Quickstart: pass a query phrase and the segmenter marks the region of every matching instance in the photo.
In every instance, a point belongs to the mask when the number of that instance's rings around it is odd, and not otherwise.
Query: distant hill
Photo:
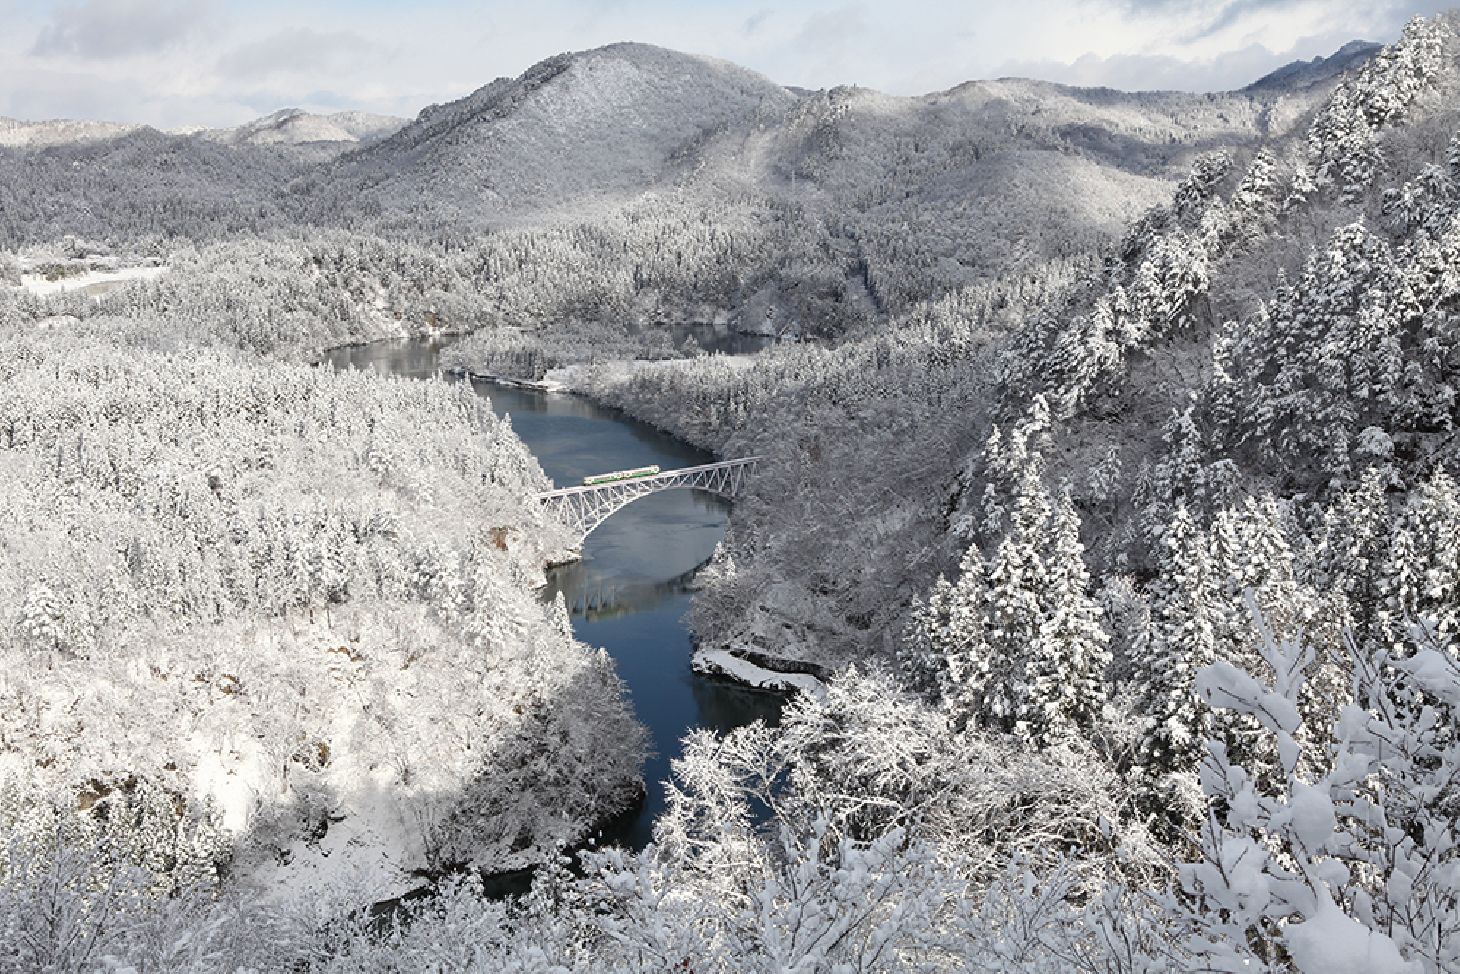
[[[315,143],[370,143],[386,137],[408,123],[404,118],[351,111],[322,115],[307,112],[297,108],[287,108],[233,128],[168,131],[165,135],[179,137],[196,137],[215,142],[260,145],[299,145]],[[67,119],[30,121],[0,117],[0,146],[38,148],[115,139],[150,127],[139,124]]]
[[[1351,45],[1319,66],[1270,77],[1244,91],[1212,94],[1116,92],[1017,79],[973,82],[922,97],[895,97],[856,87],[813,92],[789,89],[735,65],[640,44],[617,44],[546,59],[515,79],[500,79],[455,102],[431,107],[391,136],[345,156],[317,178],[334,210],[343,199],[365,199],[383,211],[470,220],[520,219],[524,213],[555,211],[591,199],[618,200],[644,191],[730,189],[872,211],[882,205],[945,208],[977,199],[1020,219],[1025,199],[1061,199],[1062,219],[1110,230],[1131,215],[1127,196],[1140,208],[1158,198],[1198,152],[1213,145],[1241,146],[1287,132],[1322,95],[1325,85],[1363,52]]]
[[[300,144],[329,142],[340,143],[369,143],[385,138],[408,123],[407,119],[361,112],[343,112],[323,115],[306,112],[296,107],[278,111],[235,128],[209,130],[199,134],[209,139],[238,144]]]
[[[499,79],[458,101],[430,107],[394,135],[341,161],[329,178],[353,194],[361,183],[371,197],[389,206],[399,203],[413,207],[422,200],[475,213],[500,213],[553,205],[584,195],[609,195],[639,191],[660,183],[679,170],[685,150],[726,126],[757,114],[778,117],[797,101],[796,95],[759,75],[729,63],[638,44],[625,43],[546,59],[515,79]]]
[[[193,135],[167,134],[148,127],[123,128],[117,135],[0,147],[0,246],[59,239],[69,234],[96,240],[123,240],[142,234],[207,239],[281,226],[288,221],[279,189],[300,173],[307,162],[290,147],[223,144]]]
[[[623,229],[604,230],[604,215],[635,206],[661,227],[663,246],[691,245],[706,220],[750,234],[738,247],[773,268],[810,246],[824,250],[845,279],[863,278],[852,299],[885,310],[1016,269],[1067,259],[1109,242],[1139,212],[1166,199],[1195,157],[1214,148],[1243,149],[1299,131],[1340,76],[1370,55],[1370,46],[1355,42],[1326,59],[1288,67],[1236,92],[1203,94],[1082,89],[1023,79],[980,81],[913,98],[848,87],[812,92],[785,87],[729,62],[629,42],[547,58],[516,78],[501,78],[456,101],[428,107],[411,121],[351,112],[322,115],[289,108],[234,128],[170,135],[135,126],[76,122],[0,122],[0,203],[0,240],[32,240],[66,232],[102,237],[140,222],[187,236],[209,237],[301,222],[438,237],[444,228],[471,240],[485,227],[531,228],[585,221],[620,254]],[[743,279],[759,279],[759,263]]]
[[[114,138],[141,129],[141,125],[95,121],[67,120],[26,121],[0,116],[0,147],[28,147],[35,148]]]
[[[1294,61],[1274,71],[1248,86],[1247,91],[1278,89],[1297,89],[1327,82],[1370,59],[1383,48],[1381,44],[1356,40],[1350,42],[1328,57],[1320,57],[1307,61]]]

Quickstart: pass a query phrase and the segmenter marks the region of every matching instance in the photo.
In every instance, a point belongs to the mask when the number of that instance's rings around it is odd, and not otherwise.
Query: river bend
[[[664,782],[685,734],[696,727],[724,731],[761,719],[774,724],[780,713],[781,697],[703,677],[691,671],[692,636],[685,622],[692,597],[685,587],[695,570],[709,559],[725,528],[727,506],[724,500],[695,491],[668,491],[639,500],[614,515],[588,538],[580,561],[549,573],[549,593],[562,592],[570,608],[575,635],[582,641],[608,650],[627,686],[639,718],[649,730],[654,751],[644,768],[647,793],[641,805],[609,826],[601,839],[640,849],[650,840],[654,819],[664,807]],[[585,398],[473,381],[473,386],[499,416],[510,415],[514,431],[535,454],[546,474],[559,486],[579,485],[585,475],[648,465],[669,469],[714,461],[712,455]],[[410,340],[336,349],[323,359],[339,368],[361,368],[403,377],[428,378],[438,373],[442,342]]]

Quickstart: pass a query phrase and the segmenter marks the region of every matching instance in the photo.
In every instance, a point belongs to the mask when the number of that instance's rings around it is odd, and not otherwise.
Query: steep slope
[[[1358,66],[1371,58],[1382,49],[1382,45],[1355,39],[1327,58],[1320,57],[1305,61],[1294,61],[1272,72],[1248,86],[1247,90],[1282,88],[1291,89],[1308,86],[1330,80]]]
[[[117,137],[32,148],[0,146],[0,245],[15,246],[58,239],[66,235],[123,240],[145,235],[200,239],[255,231],[284,224],[288,199],[279,195],[278,188],[303,170],[303,159],[271,147],[221,145],[198,137],[170,135],[143,127]]]
[[[1167,198],[1175,179],[1204,146],[1251,143],[1267,135],[1273,106],[1283,96],[1144,94],[1074,89],[1022,79],[969,83],[949,91],[916,98],[896,98],[865,90],[837,89],[805,99],[772,138],[769,177],[793,178],[800,196],[813,186],[833,212],[851,215],[875,288],[886,303],[897,309],[1004,272],[1067,257],[1104,245],[1140,211]]]
[[[796,96],[758,75],[727,63],[638,44],[617,44],[584,53],[564,54],[539,63],[517,79],[500,79],[457,102],[425,109],[415,121],[382,143],[344,159],[329,175],[336,188],[363,186],[369,197],[388,209],[430,205],[444,209],[460,206],[468,215],[495,214],[552,207],[588,196],[610,196],[651,188],[675,169],[678,154],[721,126],[760,111],[775,112],[794,102]]]
[[[799,109],[842,99],[808,158],[825,165],[820,183],[809,165],[796,180],[797,194],[834,199],[871,176],[836,180],[855,167],[896,166],[890,147],[907,144],[925,176],[898,182],[876,202],[852,200],[837,216],[866,246],[870,266],[895,269],[899,284],[878,287],[895,313],[887,325],[833,349],[778,346],[739,370],[708,360],[642,364],[634,372],[588,371],[582,383],[601,398],[729,455],[779,455],[737,506],[723,574],[714,574],[697,601],[697,630],[704,645],[836,664],[885,648],[901,629],[913,579],[924,589],[940,570],[954,572],[972,531],[990,521],[983,487],[997,497],[1013,495],[1011,484],[985,471],[981,448],[992,423],[1018,422],[1034,391],[1071,386],[1076,369],[1111,369],[1099,408],[1091,408],[1045,458],[1053,493],[1066,477],[1089,523],[1101,526],[1100,571],[1147,564],[1121,545],[1134,505],[1109,482],[1142,476],[1142,461],[1186,446],[1165,424],[1215,368],[1210,342],[1224,320],[1242,320],[1273,300],[1279,267],[1296,277],[1310,248],[1365,211],[1375,226],[1420,203],[1421,164],[1442,157],[1455,127],[1452,67],[1437,81],[1366,82],[1370,68],[1349,71],[1336,95],[1329,83],[1272,96],[1123,95],[1009,81],[965,86],[937,108],[978,114],[989,142],[959,159],[914,139],[908,117],[940,99],[899,100],[856,90],[809,96]],[[1386,91],[1426,91],[1410,123],[1367,143],[1363,128],[1317,142],[1336,161],[1381,152],[1389,197],[1376,189],[1362,210],[1328,192],[1301,206],[1310,131],[1326,132],[1335,118],[1378,117]],[[1080,245],[1082,214],[1134,205],[1135,195],[1102,194],[1096,176],[1157,185],[1163,205],[1102,261],[1054,262],[935,298],[956,277],[1034,263],[1017,251]],[[1143,341],[1189,300],[1201,346],[1163,339],[1126,363],[1114,349],[1123,341]],[[1056,148],[1082,113],[1100,122],[1079,132],[1085,148]],[[1011,252],[959,268],[954,261],[999,245]],[[1056,180],[1049,173],[1078,163],[1090,171],[1079,180]],[[1172,182],[1169,169],[1194,155],[1195,175]],[[1044,112],[1013,109],[1011,101],[1048,98]],[[878,260],[877,239],[902,248],[895,259]],[[1262,113],[1288,120],[1260,137]],[[1022,147],[996,120],[1024,125]],[[1230,207],[1205,205],[1217,192],[1236,195]],[[1221,239],[1211,250],[1192,242],[1209,233]],[[1278,230],[1272,222],[1280,206],[1290,210]],[[930,202],[922,217],[913,203],[923,193]],[[1378,90],[1356,105],[1354,91]]]

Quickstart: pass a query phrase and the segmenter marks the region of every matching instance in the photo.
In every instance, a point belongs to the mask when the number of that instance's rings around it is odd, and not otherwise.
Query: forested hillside
[[[187,346],[164,352],[114,337],[139,325],[106,318],[85,328],[55,320],[6,330],[0,388],[1,601],[11,619],[3,650],[4,827],[11,839],[4,876],[12,894],[46,870],[77,867],[47,860],[46,843],[74,842],[68,854],[153,870],[152,883],[209,885],[224,875],[262,883],[294,871],[301,889],[338,874],[379,895],[399,891],[409,872],[469,861],[500,868],[540,858],[631,797],[636,789],[639,733],[609,665],[570,637],[564,621],[536,603],[527,587],[561,538],[529,501],[543,479],[529,453],[473,396],[442,387],[258,362]],[[77,805],[105,812],[93,827],[71,821]],[[607,720],[622,751],[580,735],[603,733]]]
[[[400,274],[397,251],[419,249],[425,258],[407,278],[416,298],[397,308],[408,328],[543,327],[586,322],[609,328],[691,319],[733,321],[737,327],[826,337],[846,335],[968,286],[1062,268],[1117,240],[1127,221],[1165,198],[1196,155],[1212,145],[1245,146],[1295,130],[1334,82],[1322,73],[1273,80],[1245,91],[1207,95],[1090,91],[1019,80],[975,82],[919,98],[896,98],[861,89],[795,92],[733,65],[638,44],[622,44],[548,59],[516,79],[501,79],[456,102],[431,107],[396,132],[392,119],[280,112],[235,129],[177,136],[144,129],[60,123],[10,124],[0,163],[0,245],[25,252],[74,234],[124,252],[153,237],[167,250],[263,234],[287,254],[298,236],[343,228],[356,236],[348,258],[372,278]]]
[[[896,324],[886,335],[830,350],[774,350],[741,368],[712,360],[587,370],[584,387],[731,453],[768,451],[779,460],[741,511],[697,611],[702,634],[725,646],[859,664],[881,655],[952,736],[909,765],[863,755],[908,752],[919,710],[905,701],[887,716],[885,677],[843,676],[835,716],[839,754],[826,781],[858,780],[857,798],[816,806],[860,838],[936,834],[937,859],[965,878],[981,856],[1034,868],[1058,900],[1040,900],[990,874],[973,906],[909,891],[889,898],[944,931],[952,913],[980,917],[976,951],[945,963],[1010,970],[1063,970],[1073,954],[1096,970],[1456,970],[1460,891],[1455,882],[1459,654],[1455,651],[1457,499],[1452,333],[1460,305],[1460,46],[1451,17],[1420,23],[1340,86],[1299,138],[1202,157],[1168,205],[1150,211],[1101,267],[1067,282],[980,294]],[[698,783],[763,765],[752,734],[698,750],[681,770],[689,804],[717,822],[727,813]],[[927,804],[991,790],[1017,811],[981,833],[1000,851],[967,856],[968,810],[945,833]],[[1072,814],[1054,829],[1066,844],[1045,873],[1019,842],[1033,809],[1065,808]],[[654,868],[695,883],[703,850],[680,846],[672,819]],[[915,784],[945,748],[960,753],[973,783]],[[1102,783],[1097,801],[1055,770],[1064,759]],[[1092,879],[1101,895],[1070,898],[1061,885]],[[914,866],[902,858],[877,875],[890,884]],[[810,822],[799,837],[824,851],[830,841]],[[1010,764],[1033,768],[1034,781],[1008,782]],[[910,921],[907,942],[935,950]],[[923,576],[921,592],[888,583]],[[1081,836],[1082,814],[1105,824]]]

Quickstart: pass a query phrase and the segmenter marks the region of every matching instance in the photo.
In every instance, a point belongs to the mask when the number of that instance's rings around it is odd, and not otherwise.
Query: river
[[[649,730],[654,751],[644,768],[647,793],[640,805],[605,828],[602,840],[640,849],[651,839],[653,821],[665,805],[663,785],[685,734],[696,727],[724,731],[761,719],[775,725],[780,715],[781,697],[702,677],[690,670],[692,636],[685,622],[692,596],[684,587],[696,569],[708,560],[725,529],[727,504],[718,498],[692,491],[670,491],[649,496],[618,512],[587,538],[581,561],[549,572],[549,595],[561,590],[570,608],[576,638],[608,650],[627,686],[639,718]],[[578,396],[542,392],[473,381],[473,386],[499,416],[509,415],[514,429],[558,487],[580,484],[585,475],[654,464],[666,469],[711,462],[714,457],[647,425]],[[412,340],[336,349],[323,358],[339,368],[362,368],[393,375],[427,379],[439,371],[440,342]]]

